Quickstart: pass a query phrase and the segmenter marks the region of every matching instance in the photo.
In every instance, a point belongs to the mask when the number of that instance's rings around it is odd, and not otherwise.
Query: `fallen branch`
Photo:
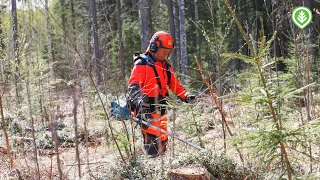
[[[12,138],[20,142],[33,142],[33,138],[23,137],[14,137]]]
[[[77,166],[82,165],[95,164],[104,164],[109,163],[111,162],[104,161],[102,162],[95,162],[87,163],[73,164],[67,164],[64,166]]]

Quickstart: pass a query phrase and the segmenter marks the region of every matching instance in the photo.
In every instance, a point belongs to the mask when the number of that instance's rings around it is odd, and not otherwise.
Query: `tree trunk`
[[[66,35],[67,35],[66,28],[66,11],[65,4],[65,0],[60,0],[61,8],[62,8],[61,19],[63,31],[64,38],[63,41],[65,44],[66,46],[66,38],[67,40]]]
[[[199,28],[198,29],[199,23],[198,25],[199,21],[199,15],[198,8],[199,10],[198,4],[198,0],[194,0],[194,9],[195,21],[196,27],[195,25],[196,41],[196,55],[201,63],[200,50],[200,43]],[[196,74],[196,79],[201,78],[200,75],[200,74],[199,70]]]
[[[36,175],[37,179],[40,179],[40,173],[39,168],[38,157],[36,141],[35,131],[34,124],[33,114],[31,101],[30,88],[30,75],[29,68],[30,70],[29,61],[29,57],[26,56],[25,58],[26,62],[26,69],[27,73],[26,80],[26,86],[28,102],[29,115],[31,120],[32,136],[33,149],[36,172]],[[25,51],[27,51],[26,49],[25,47]]]
[[[77,113],[77,109],[79,102],[80,90],[80,86],[76,84],[75,84],[73,88],[74,89],[73,94],[74,106],[73,110],[74,124],[75,140],[76,152],[76,159],[78,162],[78,174],[80,180],[81,178],[81,164],[79,151],[78,132],[78,126]]]
[[[75,26],[76,22],[75,14],[74,7],[74,0],[70,0],[71,7],[72,21],[72,25],[74,33],[75,33],[76,25]]]
[[[48,58],[50,65],[50,82],[55,82],[54,63],[54,58],[52,50],[52,45],[51,28],[50,15],[48,5],[48,0],[45,0],[45,10],[46,22],[47,38],[48,54]],[[61,169],[59,153],[58,146],[59,146],[56,129],[57,120],[55,116],[53,110],[52,111],[51,114],[51,123],[52,137],[54,140],[55,147],[57,155],[57,163],[59,174],[59,178],[62,179],[63,174]],[[52,110],[54,107],[54,99],[51,98],[53,97],[50,97],[52,105]],[[57,96],[58,96],[57,92],[56,95]]]
[[[181,80],[184,84],[186,78],[184,77],[188,75],[188,66],[187,51],[187,47],[186,30],[185,13],[185,11],[184,0],[179,0],[179,11],[180,29],[180,44],[181,60],[182,64],[181,67],[181,71],[184,76],[182,76]]]
[[[167,0],[168,14],[169,23],[170,27],[170,33],[173,38],[175,42],[175,47],[177,43],[176,44],[175,31],[174,17],[173,10],[173,5],[172,0]],[[171,57],[172,64],[174,71],[177,67],[175,66],[177,66],[177,62],[176,53],[172,53],[174,54]]]
[[[178,44],[176,40],[175,29],[175,21],[174,10],[174,6],[172,0],[167,0],[168,14],[169,23],[170,27],[170,33],[172,37],[174,40],[174,44],[175,48],[174,51],[175,51],[170,58],[172,62],[172,65],[174,72],[177,68],[177,53],[176,49]],[[176,128],[176,122],[175,110],[173,110],[173,116],[172,118],[173,122],[172,133],[175,134]],[[172,151],[172,157],[174,157],[175,151],[175,140],[176,139],[172,138],[172,142],[171,147]]]
[[[151,37],[151,28],[149,11],[149,5],[148,0],[139,0],[139,19],[140,27],[141,45],[141,49],[142,51],[146,50],[149,44],[149,41]]]
[[[243,18],[243,21],[247,23],[244,23],[246,34],[249,34],[249,29],[248,25],[249,26],[248,24],[249,20],[248,9],[248,5],[247,5],[244,3],[245,4],[243,8],[244,12],[244,17],[246,18]],[[248,55],[250,55],[248,45],[242,40],[243,43],[241,44],[244,44],[242,50],[243,48],[242,53],[243,54],[250,56]]]
[[[239,33],[240,33],[238,28],[236,24],[234,23],[233,22],[234,31],[233,48],[233,52],[238,52],[239,48]],[[235,59],[230,62],[232,62],[231,67],[237,69],[238,71],[240,70],[240,66],[239,65],[240,61],[239,59]],[[236,0],[234,1],[235,7],[235,13],[238,14],[240,13],[240,5],[239,1],[241,0]]]
[[[121,12],[121,17],[122,25],[124,25],[125,24],[125,20],[128,18],[127,13],[128,9],[127,11],[126,0],[120,0],[120,8],[122,9]]]
[[[92,29],[93,33],[94,47],[93,67],[93,69],[96,75],[97,81],[97,85],[100,85],[101,81],[101,77],[102,77],[100,72],[100,61],[99,56],[100,58],[99,51],[98,33],[97,19],[96,4],[95,0],[91,0],[92,10]]]
[[[199,30],[197,26],[195,27],[196,29],[195,28],[196,38],[196,55],[201,61],[200,54],[200,41]],[[196,25],[198,25],[199,19],[198,4],[198,0],[194,0],[194,5],[195,21]]]
[[[54,148],[56,152],[57,157],[56,157],[57,162],[57,166],[60,180],[64,179],[63,177],[63,173],[61,167],[59,148],[59,141],[57,133],[57,124],[58,122],[56,114],[57,114],[58,109],[56,109],[56,113],[52,107],[51,112],[51,123],[50,127],[52,138],[52,144],[54,144]],[[52,158],[51,160],[51,165],[52,163]],[[53,153],[52,154],[53,156]],[[51,166],[52,168],[52,165]]]
[[[209,172],[204,168],[200,166],[189,166],[185,167],[179,167],[181,168],[171,170],[168,174],[169,179],[172,180],[189,180],[193,179],[202,180],[210,180]]]
[[[2,60],[4,57],[4,50],[5,46],[3,42],[3,38],[2,34],[3,34],[1,26],[2,26],[2,21],[0,17],[0,60],[1,58],[0,65],[0,80],[1,82],[4,78],[4,66],[5,64],[3,60]]]
[[[174,70],[179,71],[180,71],[179,65],[178,62],[179,61],[181,60],[180,43],[180,31],[179,14],[179,8],[177,8],[178,4],[179,4],[178,1],[180,0],[174,0],[172,1],[173,5],[173,12],[174,20],[175,34],[175,38],[176,42],[175,43],[175,48],[176,60],[177,61],[173,62],[173,66],[177,69]]]
[[[311,75],[310,66],[313,55],[312,46],[311,31],[312,33],[312,24],[310,24],[305,28],[306,39],[305,43],[307,44],[307,63],[306,68],[306,84],[309,85],[310,83],[310,73]],[[307,118],[308,122],[310,122],[312,118],[311,115],[312,112],[311,112],[312,98],[312,93],[310,89],[310,87],[308,87],[305,95],[307,112]],[[309,148],[310,164],[310,171],[312,174],[313,170],[313,160],[311,143],[308,148]],[[303,5],[308,8],[311,9],[310,1],[308,0],[304,0]]]
[[[15,86],[16,100],[17,104],[20,104],[19,86],[20,78],[20,64],[19,49],[18,34],[18,30],[17,13],[16,4],[16,0],[12,0],[11,2],[12,6],[12,12],[13,24],[12,26],[13,30],[13,34],[14,52],[14,65],[15,63],[14,78]]]
[[[280,28],[278,31],[278,25],[277,21],[279,21],[277,18],[277,16],[281,16],[280,11],[276,11],[278,8],[277,2],[275,1],[271,3],[271,12],[273,12],[272,15],[272,28],[273,32],[277,31],[277,33],[276,37],[273,42],[273,54],[274,60],[276,63],[276,69],[277,75],[279,70],[281,71],[285,71],[285,65],[282,60],[278,60],[277,57],[281,57],[281,54],[280,43],[283,38],[281,37],[283,36],[282,31]]]
[[[121,73],[121,79],[124,89],[126,86],[124,81],[125,79],[125,67],[124,54],[124,50],[122,34],[122,21],[121,4],[120,0],[117,0],[117,9],[118,13],[117,20],[118,31],[119,41],[119,50],[118,55],[120,63]]]
[[[31,120],[32,136],[32,142],[31,140],[33,147],[34,159],[36,174],[36,178],[39,180],[40,180],[40,172],[39,165],[37,148],[35,132],[34,123],[33,112],[31,96],[30,89],[30,66],[30,62],[29,60],[31,59],[29,46],[30,47],[32,47],[33,32],[31,28],[29,28],[29,34],[30,44],[26,44],[24,47],[25,54],[26,68],[26,86],[28,102],[29,115]],[[28,17],[28,23],[31,24],[32,24],[33,18],[33,14],[30,10],[29,12]],[[32,1],[28,1],[28,8],[31,9],[32,5]]]
[[[88,12],[88,15],[87,15],[83,13],[81,16],[82,23],[84,26],[85,31],[87,32],[85,37],[86,37],[84,50],[86,53],[85,59],[85,63],[84,63],[87,68],[91,70],[94,68],[92,66],[93,64],[91,60],[92,56],[91,39],[93,38],[91,37],[92,31],[91,32],[92,25],[92,21],[89,20],[92,19],[91,14],[92,16],[92,11],[90,7],[90,4],[85,5],[87,6],[82,6],[81,11]]]
[[[152,0],[148,0],[148,16],[149,21],[150,37],[151,37],[153,32],[155,32],[155,30],[152,22],[154,21],[153,17],[152,16],[152,11],[155,11],[155,9],[153,8],[158,7],[154,5],[157,3]]]
[[[91,175],[90,165],[88,164],[90,164],[89,155],[89,150],[88,146],[89,148],[88,133],[87,126],[89,122],[89,121],[86,117],[86,108],[84,100],[83,101],[83,112],[82,110],[83,114],[83,121],[84,125],[85,141],[86,153],[86,157],[87,169],[90,175]]]
[[[74,45],[75,43],[74,47],[74,51],[77,52],[78,50],[77,51],[77,47],[76,43],[77,44],[76,29],[76,21],[74,7],[74,0],[70,0],[71,9],[72,23],[72,36],[73,36],[72,38]],[[84,25],[85,27],[85,24]]]
[[[51,31],[51,27],[50,16],[48,6],[48,0],[45,0],[45,10],[46,22],[47,38],[48,57],[48,58],[50,65],[50,81],[53,82],[55,81],[54,64],[54,58],[52,50],[52,42]]]

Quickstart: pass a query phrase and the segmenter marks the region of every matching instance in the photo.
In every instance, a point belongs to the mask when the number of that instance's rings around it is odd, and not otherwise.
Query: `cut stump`
[[[179,167],[181,168],[171,170],[168,174],[169,179],[172,180],[210,180],[209,172],[204,168],[201,166],[188,166],[186,167]]]

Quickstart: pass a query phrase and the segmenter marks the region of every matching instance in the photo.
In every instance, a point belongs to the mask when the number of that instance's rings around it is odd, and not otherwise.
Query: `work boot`
[[[153,143],[149,144],[143,144],[143,147],[142,147],[144,154],[148,155],[152,158],[154,158],[158,156],[159,155],[157,145],[156,143]]]

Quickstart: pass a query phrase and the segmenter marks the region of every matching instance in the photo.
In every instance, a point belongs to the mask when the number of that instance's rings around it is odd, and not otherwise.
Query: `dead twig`
[[[10,160],[10,169],[13,169],[14,167],[13,157],[12,156],[10,152],[11,152],[10,147],[8,134],[6,129],[6,125],[3,111],[2,100],[2,95],[0,95],[0,108],[1,112],[2,126],[4,133],[6,141],[7,153]]]
[[[195,59],[199,69],[201,75],[204,81],[208,87],[210,91],[211,96],[213,99],[217,107],[217,108],[221,115],[223,121],[228,132],[230,136],[233,136],[233,134],[230,129],[226,120],[224,113],[223,113],[221,108],[218,102],[213,89],[210,85],[207,79],[204,74],[201,66],[199,62],[197,57],[195,55]],[[242,154],[239,149],[238,149],[236,144],[233,145],[236,147],[236,151],[237,150],[242,163],[244,162]]]

